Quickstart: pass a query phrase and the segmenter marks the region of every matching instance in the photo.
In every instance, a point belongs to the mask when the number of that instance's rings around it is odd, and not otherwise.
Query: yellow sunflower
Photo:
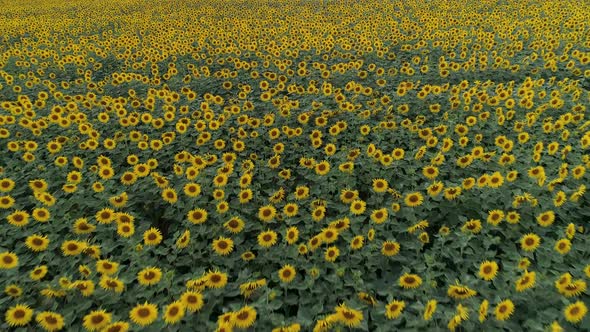
[[[208,214],[206,210],[199,208],[191,210],[187,213],[187,217],[190,222],[194,224],[201,224],[205,222],[207,220]]]
[[[181,299],[182,303],[183,303],[188,311],[193,312],[199,311],[203,306],[204,305],[203,296],[201,293],[197,292],[189,291],[187,291],[181,295]]]
[[[295,268],[291,265],[290,264],[286,264],[278,271],[278,275],[281,281],[285,283],[289,283],[293,281],[296,276],[296,272]]]
[[[5,316],[5,320],[7,324],[11,327],[24,326],[28,324],[31,320],[33,315],[33,310],[28,307],[30,306],[18,304],[12,307],[11,307],[6,311]]]
[[[162,276],[162,270],[156,267],[146,267],[137,273],[137,277],[139,284],[146,286],[148,286],[156,284],[160,281]]]
[[[44,329],[49,332],[58,331],[64,328],[64,319],[62,315],[57,313],[48,311],[44,311],[36,315],[36,320],[39,325]]]
[[[253,307],[249,306],[243,306],[240,310],[236,311],[234,316],[235,322],[235,326],[242,329],[246,329],[252,326],[256,320],[257,316],[257,312]]]
[[[404,199],[404,202],[407,206],[412,207],[416,207],[422,204],[424,200],[424,199],[421,193],[417,192],[414,192],[407,194]]]
[[[161,233],[157,228],[151,227],[151,228],[145,231],[143,235],[144,244],[147,245],[156,245],[160,244],[163,238],[162,234]]]
[[[412,274],[406,273],[399,278],[399,285],[404,288],[407,289],[413,289],[419,287],[422,283],[422,278],[416,274]]]
[[[497,274],[498,270],[498,264],[494,261],[485,261],[480,264],[480,265],[478,274],[480,278],[485,279],[483,280],[489,281],[493,280]]]
[[[387,319],[395,319],[399,317],[402,313],[405,307],[405,301],[393,300],[386,305],[385,310],[385,315]]]
[[[335,309],[338,321],[350,328],[359,327],[361,324],[364,318],[362,311],[350,308],[343,304],[341,304]]]
[[[213,249],[216,253],[220,255],[225,256],[229,254],[233,251],[234,247],[234,243],[232,239],[231,238],[219,237],[218,239],[214,240],[212,245]]]
[[[564,310],[564,315],[566,320],[571,323],[579,323],[584,318],[588,311],[587,307],[584,302],[580,301],[576,302],[568,305]]]
[[[185,315],[186,305],[181,301],[176,301],[171,303],[165,308],[163,318],[166,324],[175,324],[179,322]]]
[[[137,304],[134,308],[130,310],[129,315],[130,319],[135,323],[143,327],[151,324],[157,320],[158,316],[158,309],[156,305],[146,302],[143,304]]]
[[[110,324],[112,319],[112,315],[104,310],[95,310],[84,316],[83,321],[83,326],[89,331],[99,331],[103,328]]]
[[[512,301],[508,299],[502,301],[496,305],[494,312],[495,316],[497,320],[504,321],[510,318],[510,317],[513,313],[515,309],[515,307]]]

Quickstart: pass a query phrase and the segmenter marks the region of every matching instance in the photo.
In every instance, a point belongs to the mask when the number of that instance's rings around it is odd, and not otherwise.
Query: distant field
[[[585,115],[590,105],[590,1],[443,1],[196,1],[0,0],[0,292],[0,331],[274,331],[589,331],[587,282],[590,277],[589,201],[590,122]]]

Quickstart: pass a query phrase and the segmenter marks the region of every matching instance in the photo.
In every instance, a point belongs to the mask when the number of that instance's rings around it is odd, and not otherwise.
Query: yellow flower
[[[511,316],[514,311],[515,306],[511,300],[507,299],[502,301],[496,305],[494,312],[496,319],[502,321],[507,320]]]
[[[33,310],[28,307],[30,306],[18,304],[12,307],[11,307],[6,311],[5,316],[5,320],[7,324],[11,327],[24,326],[28,324],[31,320],[33,315]]]
[[[185,316],[185,312],[186,306],[182,301],[176,301],[171,303],[165,308],[163,318],[167,325],[168,324],[173,324],[177,323]]]
[[[567,306],[564,310],[564,315],[567,321],[571,323],[578,323],[584,318],[588,311],[588,310],[584,302],[580,301],[571,304]]]
[[[279,270],[278,274],[281,281],[285,283],[289,283],[293,281],[296,276],[296,271],[294,267],[292,265],[286,264]]]
[[[134,308],[130,310],[129,315],[130,318],[134,323],[143,327],[151,324],[157,319],[158,315],[158,309],[156,305],[146,302],[143,304],[137,304]]]
[[[220,255],[224,256],[229,254],[233,251],[234,247],[234,243],[232,239],[223,237],[219,237],[218,239],[214,240],[212,246],[215,252]]]
[[[498,265],[496,262],[492,261],[485,261],[480,264],[478,275],[483,279],[487,281],[494,279],[498,271]]]
[[[419,287],[422,283],[422,278],[416,274],[412,274],[406,273],[399,278],[399,285],[404,288],[407,289],[413,289]]]
[[[36,320],[39,325],[44,329],[51,332],[61,330],[64,326],[64,319],[62,315],[57,313],[48,311],[44,311],[36,315]]]
[[[160,269],[155,267],[146,267],[137,273],[137,279],[139,283],[140,284],[146,286],[154,285],[158,283],[161,279],[162,275],[162,273]]]
[[[423,203],[424,199],[421,193],[417,192],[413,192],[406,195],[404,199],[404,203],[408,206],[411,207],[415,207],[420,205]]]
[[[111,323],[112,315],[108,313],[104,310],[95,310],[84,316],[83,321],[83,326],[89,331],[99,331]]]
[[[387,319],[395,319],[399,317],[403,311],[405,307],[405,302],[403,301],[393,300],[386,305],[385,310],[385,315]]]

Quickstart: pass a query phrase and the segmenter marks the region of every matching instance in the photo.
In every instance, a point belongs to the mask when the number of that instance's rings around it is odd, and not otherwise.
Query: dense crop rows
[[[358,329],[366,331],[509,330],[589,330],[587,283],[590,277],[589,201],[586,193],[590,163],[590,122],[584,117],[590,103],[590,3],[586,1],[474,1],[294,1],[0,0],[0,288],[0,330],[46,331],[318,331]]]

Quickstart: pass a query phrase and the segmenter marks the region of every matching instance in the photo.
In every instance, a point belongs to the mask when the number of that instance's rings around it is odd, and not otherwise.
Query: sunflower
[[[277,242],[277,237],[278,239],[277,233],[271,230],[267,230],[260,233],[257,237],[257,238],[258,243],[261,247],[268,248],[272,246]]]
[[[44,235],[33,234],[33,235],[28,236],[25,241],[25,244],[28,248],[34,252],[40,252],[46,250],[50,242],[50,240]]]
[[[22,288],[15,284],[11,284],[7,286],[6,286],[4,290],[5,293],[9,296],[14,297],[12,298],[17,298],[21,296],[23,292]]]
[[[110,324],[103,328],[104,329],[100,332],[127,332],[129,329],[129,323],[121,321],[117,322],[115,322]]]
[[[218,239],[214,240],[212,246],[214,251],[218,254],[224,256],[229,254],[233,251],[234,247],[234,243],[232,239],[231,238],[219,237]]]
[[[30,273],[29,276],[32,280],[36,281],[40,280],[47,274],[48,270],[47,266],[45,265],[41,265],[43,266],[38,266],[33,269]]]
[[[427,302],[427,303],[424,310],[423,319],[427,321],[431,319],[436,310],[437,305],[437,301],[435,300],[431,300]]]
[[[422,280],[421,277],[416,274],[412,274],[406,273],[399,278],[399,285],[404,288],[407,289],[413,289],[418,287],[422,284]]]
[[[454,187],[446,188],[444,191],[444,195],[445,199],[449,200],[453,200],[462,194],[462,190],[460,186],[456,186]]]
[[[44,311],[36,315],[36,320],[39,325],[45,330],[50,332],[57,331],[61,330],[64,326],[64,319],[62,315],[57,313],[48,311]]]
[[[374,210],[371,214],[371,220],[377,224],[381,224],[385,222],[387,220],[388,216],[388,212],[386,208],[380,208],[382,209]]]
[[[523,275],[516,281],[515,286],[517,292],[521,292],[523,291],[531,288],[535,286],[536,280],[536,274],[535,272],[531,272],[525,271]]]
[[[290,264],[286,264],[278,271],[278,275],[280,279],[283,283],[289,283],[293,281],[296,276],[296,272],[295,268],[291,265]]]
[[[246,329],[252,326],[256,320],[257,316],[257,312],[253,307],[249,306],[245,306],[234,313],[235,325],[239,328]]]
[[[92,224],[88,223],[87,219],[85,218],[78,218],[74,223],[73,228],[73,232],[76,234],[89,234],[95,231],[96,230],[96,226]]]
[[[433,197],[438,195],[442,191],[444,187],[443,183],[439,181],[436,181],[430,185],[429,186],[427,189],[427,193],[431,196]]]
[[[11,179],[7,178],[2,178],[4,179],[0,179],[0,192],[8,192],[12,191],[15,186],[15,182]]]
[[[101,274],[109,276],[117,272],[119,265],[117,262],[106,260],[102,259],[104,260],[101,260],[97,261],[96,266],[96,271]]]
[[[541,238],[537,235],[533,233],[528,233],[521,237],[520,241],[521,247],[523,250],[528,251],[532,251],[536,250],[539,246],[541,241]]]
[[[33,219],[37,220],[39,222],[45,222],[49,220],[50,217],[51,219],[51,213],[45,208],[34,208],[33,211],[32,216],[33,214]]]
[[[504,179],[502,175],[498,172],[494,172],[488,179],[487,185],[492,188],[499,188],[504,183]]]
[[[78,280],[76,281],[71,283],[70,286],[71,289],[78,289],[81,293],[82,295],[86,297],[90,296],[94,293],[95,287],[93,281],[89,280]]]
[[[319,235],[320,238],[322,243],[330,244],[334,242],[338,239],[339,233],[336,229],[330,228],[324,228],[320,234]]]
[[[143,304],[137,304],[134,308],[130,310],[129,315],[130,319],[135,323],[143,327],[152,324],[158,317],[158,309],[156,305],[146,302]]]
[[[540,214],[536,217],[537,223],[543,227],[547,227],[551,225],[555,220],[555,215],[553,211],[547,211]]]
[[[502,301],[496,305],[494,312],[495,316],[497,320],[504,321],[508,319],[513,314],[515,307],[512,301],[508,299]]]
[[[161,279],[162,275],[161,269],[160,269],[156,267],[146,267],[137,273],[137,277],[139,284],[146,286],[154,285],[158,283]]]
[[[435,179],[439,174],[439,171],[437,167],[435,166],[430,165],[428,166],[427,166],[422,169],[422,174],[427,178],[431,180]]]
[[[33,310],[28,307],[30,306],[18,304],[12,307],[11,307],[6,311],[5,316],[5,320],[8,325],[12,327],[23,326],[27,325],[31,321],[33,314]]]
[[[384,179],[373,179],[372,183],[373,191],[380,193],[386,192],[389,187],[389,186],[388,182]]]
[[[404,199],[404,202],[407,206],[412,207],[416,207],[422,204],[424,200],[424,199],[421,193],[417,192],[414,192],[407,194]]]
[[[104,289],[107,290],[111,290],[117,293],[121,293],[124,289],[124,283],[118,279],[116,278],[112,278],[105,275],[103,275],[100,280],[99,282],[99,286]]]
[[[478,234],[481,230],[482,228],[481,221],[472,219],[466,222],[465,222],[461,228],[462,233],[463,232],[470,232],[474,234]]]
[[[29,181],[29,186],[33,191],[34,192],[44,192],[48,189],[48,185],[46,181],[42,179],[37,179]],[[14,186],[14,182],[12,182],[13,184],[13,188]]]
[[[199,208],[191,210],[187,213],[187,217],[190,222],[194,224],[201,224],[205,222],[207,220],[208,214],[206,210]]]
[[[508,223],[513,224],[517,224],[520,220],[520,214],[516,211],[509,211],[506,215],[506,217],[505,218]]]
[[[170,204],[175,204],[177,201],[178,200],[178,196],[176,192],[173,188],[166,188],[162,191],[161,195],[162,199],[166,202]]]
[[[28,224],[30,215],[26,212],[21,210],[17,210],[7,216],[6,218],[9,224],[10,224],[17,227],[22,227]]]
[[[120,182],[124,185],[128,186],[134,184],[137,180],[137,176],[135,173],[127,171],[128,172],[124,172],[120,178]]]
[[[199,184],[195,183],[188,183],[184,185],[183,190],[186,196],[191,197],[191,198],[198,197],[201,193],[201,187]]]
[[[185,313],[186,305],[181,301],[176,301],[171,303],[165,308],[163,318],[167,325],[168,324],[173,324],[177,323],[184,317]]]
[[[210,271],[205,275],[207,287],[212,288],[221,288],[225,287],[228,281],[228,277],[227,274],[219,271]]]
[[[343,304],[341,304],[335,309],[338,321],[350,328],[354,328],[360,326],[364,318],[362,311],[357,310],[350,308]]]
[[[487,317],[489,305],[489,301],[486,299],[484,300],[483,300],[479,307],[478,311],[479,315],[479,319],[480,323],[484,321]]]
[[[224,187],[228,182],[228,176],[225,174],[221,173],[221,174],[216,175],[213,180],[213,183],[215,187]]]
[[[241,218],[237,217],[232,217],[231,219],[224,223],[224,227],[229,231],[232,233],[237,234],[241,232],[244,229],[245,225],[244,221]]]
[[[204,305],[203,296],[201,293],[197,292],[189,291],[187,291],[181,295],[181,297],[180,301],[185,305],[186,309],[190,312],[195,312],[200,310],[203,306]]]
[[[331,247],[326,248],[324,256],[325,260],[329,262],[333,262],[337,259],[340,254],[339,248],[335,246],[331,246]]]
[[[393,300],[386,305],[385,310],[385,315],[387,319],[395,319],[399,317],[402,313],[406,305],[404,301],[394,300]]]
[[[95,310],[84,316],[83,321],[83,326],[89,331],[99,331],[103,328],[110,324],[112,319],[112,315],[104,310]]]
[[[478,275],[481,278],[487,281],[490,281],[495,278],[498,271],[498,264],[494,261],[485,261],[480,264]]]
[[[588,311],[587,307],[584,302],[580,301],[576,302],[568,305],[564,310],[564,315],[566,320],[571,323],[579,323],[584,318]]]
[[[299,206],[295,203],[288,203],[284,206],[283,211],[283,213],[288,217],[293,217],[297,215],[299,210]]]
[[[145,245],[156,245],[160,244],[163,238],[163,237],[161,233],[157,228],[151,227],[151,228],[145,231],[143,235],[143,240]]]
[[[117,234],[122,237],[124,238],[128,238],[132,236],[135,232],[135,227],[133,223],[119,223],[117,226]]]
[[[504,212],[501,210],[491,210],[493,211],[489,211],[488,215],[487,220],[488,223],[494,225],[494,226],[498,226],[504,218],[505,216]]]
[[[12,207],[14,205],[15,201],[11,196],[0,196],[0,209],[8,209]]]
[[[389,257],[394,256],[398,254],[400,250],[400,245],[398,242],[390,241],[384,241],[382,245],[381,252],[384,256],[388,256]]]
[[[461,300],[469,298],[474,296],[478,293],[474,290],[473,290],[466,286],[457,284],[457,285],[450,285],[447,291],[447,295],[452,298],[457,300]]]
[[[314,167],[316,174],[322,176],[328,174],[331,168],[330,164],[328,161],[324,160],[321,162],[317,163]]]
[[[340,195],[340,199],[344,204],[348,204],[352,202],[357,199],[359,194],[357,190],[346,189],[342,189]]]
[[[101,224],[109,224],[115,220],[116,216],[115,212],[113,209],[107,208],[103,208],[96,213],[95,217],[97,221]]]
[[[364,200],[357,199],[357,200],[352,201],[350,205],[350,212],[355,215],[359,215],[363,213],[366,209],[366,202],[362,201]]]
[[[571,247],[572,245],[570,240],[566,238],[558,240],[555,244],[554,249],[558,252],[563,255],[567,254],[571,249]]]
[[[356,235],[350,242],[350,248],[353,250],[357,250],[362,248],[364,244],[364,236],[360,235]]]
[[[274,206],[270,205],[266,205],[259,208],[258,213],[258,218],[263,221],[265,222],[269,222],[273,220],[275,218],[276,214],[276,210]]]

